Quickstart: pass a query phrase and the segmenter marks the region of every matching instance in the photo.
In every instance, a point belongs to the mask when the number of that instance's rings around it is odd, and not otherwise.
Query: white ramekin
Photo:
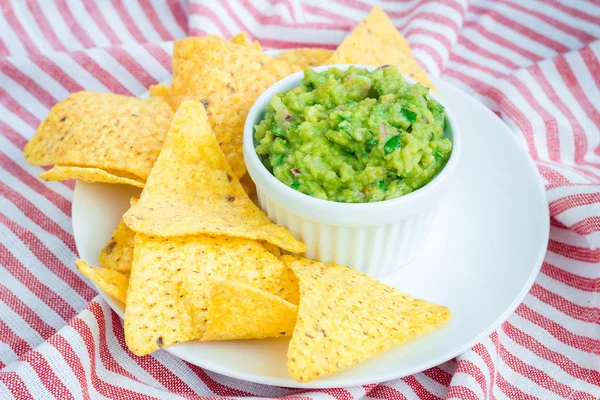
[[[399,198],[379,202],[353,204],[336,202],[315,198],[299,192],[283,184],[265,168],[255,151],[254,128],[264,116],[265,109],[274,95],[300,85],[303,73],[299,72],[276,83],[264,92],[256,101],[249,112],[244,126],[243,149],[247,169],[256,186],[260,206],[274,222],[289,229],[294,236],[307,244],[306,257],[322,262],[346,265],[373,276],[381,275],[397,269],[412,260],[418,253],[427,239],[437,208],[446,192],[460,156],[461,146],[458,125],[448,106],[434,93],[429,94],[446,108],[446,123],[445,134],[453,143],[452,153],[445,167],[424,187]],[[314,68],[318,72],[334,67],[344,71],[351,65],[333,65]],[[378,67],[356,65],[372,71]],[[414,80],[405,76],[407,83],[414,84]]]

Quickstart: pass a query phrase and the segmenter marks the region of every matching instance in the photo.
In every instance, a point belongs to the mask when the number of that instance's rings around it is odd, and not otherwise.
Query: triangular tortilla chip
[[[333,51],[331,50],[320,48],[300,48],[281,52],[274,58],[285,61],[295,66],[299,71],[309,67],[319,66],[325,64],[329,58],[333,56]]]
[[[171,91],[171,87],[169,87],[165,85],[159,84],[154,85],[150,86],[149,91],[151,97],[153,98],[157,98],[161,99],[171,106],[172,96]]]
[[[257,288],[291,302],[299,302],[298,284],[294,274],[284,264],[255,241],[236,238],[199,236],[174,238],[154,238],[138,233],[135,238],[135,248],[126,307],[125,326],[125,338],[130,349],[134,354],[143,355],[176,343],[201,338],[206,328],[208,298],[213,284],[221,280],[234,280]]]
[[[124,220],[131,229],[139,233],[167,237],[204,234],[233,236],[266,241],[292,252],[303,252],[307,248],[304,244],[295,239],[288,230],[273,223],[249,198],[232,172],[208,124],[204,107],[196,101],[185,101],[176,113],[167,139],[143,191],[139,202],[125,214]]]
[[[144,188],[144,180],[132,174],[125,172],[113,170],[107,170],[99,168],[56,165],[48,171],[42,172],[39,176],[40,179],[47,181],[62,181],[72,179],[92,183],[125,184],[140,188]]]
[[[93,281],[99,288],[111,296],[119,300],[123,303],[126,303],[126,299],[128,287],[129,277],[127,274],[123,274],[114,270],[103,268],[92,268],[84,261],[80,259],[76,259],[76,265],[80,272],[89,279]]]
[[[323,64],[329,65],[334,64],[364,64],[373,66],[396,65],[402,74],[407,75],[426,86],[435,90],[433,84],[424,71],[412,56],[408,42],[393,25],[390,19],[380,7],[374,7],[371,12],[340,44],[331,58]]]
[[[212,288],[208,303],[208,318],[206,331],[201,341],[250,339],[258,339],[291,335],[295,324],[298,307],[295,305],[267,292],[236,281],[219,281]]]
[[[128,227],[122,219],[117,226],[111,238],[103,249],[98,257],[98,261],[102,267],[119,271],[120,272],[130,272],[133,256],[135,232]],[[133,197],[130,202],[132,206],[136,204],[139,198]]]
[[[252,47],[256,50],[261,51],[262,49],[260,44],[258,41],[252,42],[250,41],[246,32],[240,32],[231,39],[231,43],[244,46]]]
[[[251,47],[234,44],[221,38],[207,37],[182,39],[175,42],[173,56],[173,78],[172,89],[174,110],[178,107],[183,100],[191,98],[201,102],[207,110],[209,120],[219,143],[236,178],[241,178],[246,170],[243,158],[242,146],[243,126],[250,108],[259,95],[270,86],[282,78],[295,72],[295,68],[284,61],[273,59],[261,51]]]
[[[289,256],[281,256],[284,263],[290,267],[298,278],[300,283],[300,302],[297,322],[288,351],[288,371],[297,382],[305,382],[346,368],[443,325],[450,320],[451,314],[448,308],[410,297],[366,275],[348,267],[332,264],[324,264],[306,259]]]
[[[108,93],[88,92],[78,92],[57,104],[52,109],[24,150],[25,159],[32,165],[49,165],[56,164],[64,166],[95,167],[106,171],[113,170],[127,172],[145,180],[148,176],[161,148],[171,121],[172,111],[166,103],[159,99],[141,99]]]

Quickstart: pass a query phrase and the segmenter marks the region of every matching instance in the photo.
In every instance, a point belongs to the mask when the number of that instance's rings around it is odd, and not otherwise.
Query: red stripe
[[[540,173],[546,180],[562,186],[570,184],[571,182],[561,174],[557,171],[547,166],[537,163],[537,168]]]
[[[330,10],[307,4],[302,4],[302,10],[311,14],[327,18],[331,20],[331,23],[321,23],[315,25],[325,25],[322,27],[314,27],[317,29],[335,29],[347,31],[351,31],[356,26],[357,22],[356,20],[345,16]],[[274,24],[285,26],[297,27],[300,26],[308,28],[305,24],[297,24],[287,21],[280,14],[268,15],[264,15],[262,14],[252,6],[251,2],[247,0],[243,0],[242,2],[250,11],[256,19],[260,21],[261,25]],[[293,10],[291,10],[290,15],[294,15]],[[316,23],[308,23],[312,25]]]
[[[178,0],[167,0],[167,4],[171,12],[177,23],[183,31],[186,35],[188,31],[188,18],[184,10]]]
[[[111,0],[112,4],[116,10],[119,16],[127,29],[136,40],[139,43],[143,43],[147,42],[147,41],[135,23],[132,19],[124,4],[123,0]]]
[[[572,394],[578,393],[577,394],[582,397],[576,397],[574,398],[597,400],[588,394],[579,391],[574,392],[572,388],[557,381],[541,369],[534,366],[529,365],[511,353],[503,346],[502,341],[499,341],[499,353],[506,365],[519,374],[537,384],[537,385],[558,395],[565,398]]]
[[[0,67],[3,73],[17,83],[44,105],[49,108],[56,104],[58,100],[31,78],[16,68],[8,60],[0,60]]]
[[[520,304],[515,313],[531,322],[550,333],[555,338],[561,342],[571,347],[575,348],[584,352],[593,354],[595,349],[600,348],[600,340],[575,334],[569,331],[564,327],[547,317],[540,314],[524,304]]]
[[[214,380],[201,368],[195,365],[185,362],[188,366],[205,385],[214,393],[219,396],[229,396],[233,397],[238,396],[252,396],[252,394],[248,392],[236,389],[222,384]]]
[[[555,8],[564,12],[565,13],[575,17],[581,19],[591,22],[595,24],[600,24],[600,18],[577,9],[569,7],[566,5],[556,0],[546,0],[546,2]]]
[[[473,42],[465,35],[460,35],[458,39],[458,43],[464,46],[468,50],[477,53],[483,57],[489,59],[491,59],[499,63],[504,65],[510,69],[515,70],[519,68],[519,66],[504,56],[495,52],[490,51],[481,47],[477,43]],[[451,55],[451,59],[455,54],[457,53]]]
[[[424,371],[423,372],[426,376],[435,381],[441,385],[446,387],[449,386],[452,376],[452,375],[442,369],[438,366],[437,366]]]
[[[85,89],[78,83],[50,58],[42,55],[38,55],[40,56],[31,57],[31,59],[36,65],[50,76],[67,90],[71,93],[85,90]]]
[[[492,359],[490,354],[487,349],[483,344],[479,343],[472,348],[475,353],[479,355],[486,365],[490,379],[489,387],[491,392],[494,386],[496,378],[496,372],[495,363]]]
[[[0,152],[0,167],[4,168],[7,172],[32,189],[32,190],[41,195],[54,205],[67,216],[69,216],[71,212],[71,204],[69,200],[63,197],[56,192],[50,189],[33,176],[23,169],[4,154],[5,153]]]
[[[544,262],[541,269],[541,272],[555,280],[556,280],[576,289],[588,292],[600,292],[600,279],[589,278],[575,274],[555,266],[547,262]]]
[[[54,0],[56,6],[66,23],[67,27],[73,34],[77,39],[83,46],[85,48],[90,48],[95,47],[95,43],[91,39],[86,30],[84,30],[80,24],[74,16],[67,4],[65,0]]]
[[[453,385],[448,388],[446,398],[458,398],[462,400],[479,400],[479,398],[472,389],[463,385]]]
[[[58,399],[74,399],[72,394],[55,373],[50,365],[43,355],[34,349],[33,351],[26,353],[21,360],[30,364],[40,380],[47,390]]]
[[[391,400],[408,400],[407,397],[396,389],[388,386],[384,384],[380,384],[373,389],[367,393],[367,396],[373,398],[377,398]]]
[[[126,344],[124,337],[124,330],[122,321],[116,313],[111,311],[112,326],[114,335],[122,349],[143,369],[146,371],[155,379],[171,392],[181,395],[188,395],[193,396],[196,394],[193,389],[156,359],[152,356],[142,357],[137,356],[131,353]]]
[[[11,56],[11,55],[3,39],[0,36],[0,56]]]
[[[426,389],[413,375],[402,378],[403,381],[409,385],[409,386],[417,396],[420,399],[439,399],[439,397],[435,395]]]
[[[532,65],[528,69],[537,82],[539,83],[542,89],[551,102],[555,105],[568,120],[572,128],[574,139],[575,161],[578,164],[586,164],[598,167],[598,164],[593,164],[584,160],[584,157],[587,151],[587,138],[583,129],[575,117],[570,110],[558,95],[539,66],[540,65]]]
[[[77,314],[76,310],[52,289],[44,284],[33,274],[0,242],[0,265],[4,265],[4,269],[31,291],[34,295],[62,318],[66,322]]]
[[[580,261],[591,263],[596,263],[600,261],[600,249],[594,249],[584,248],[560,242],[550,239],[549,241],[548,250],[568,258]]]
[[[18,315],[38,334],[45,340],[46,339],[55,333],[55,329],[49,325],[43,320],[40,317],[37,313],[11,291],[10,289],[0,282],[0,300],[3,302]]]
[[[51,337],[49,341],[60,354],[72,370],[76,377],[82,390],[82,394],[85,400],[89,400],[90,398],[86,375],[86,372],[79,356],[75,352],[67,340],[59,334]]]
[[[133,57],[127,52],[119,47],[107,48],[107,52],[119,63],[128,71],[134,76],[139,83],[145,87],[148,87],[156,83],[156,79],[148,73],[146,69]]]
[[[149,45],[144,45],[144,47],[154,59],[158,62],[170,73],[172,72],[171,63],[171,59],[172,59],[171,55],[158,45],[148,44]]]
[[[118,37],[111,27],[107,22],[102,13],[98,8],[94,0],[83,0],[83,4],[90,16],[98,26],[102,32],[113,45],[121,44],[122,42]]]
[[[514,75],[506,77],[506,80],[512,84],[516,88],[526,101],[539,115],[543,121],[546,134],[546,145],[550,161],[560,162],[560,140],[556,118],[542,106],[543,99],[539,102],[524,83]]]
[[[132,93],[119,82],[113,75],[108,72],[95,61],[86,53],[81,51],[75,51],[70,54],[71,58],[75,61],[97,79],[112,92],[115,93],[125,95],[132,95]]]
[[[0,372],[0,382],[4,383],[10,392],[19,394],[19,400],[34,400],[34,398],[31,394],[20,376],[15,372]]]
[[[513,9],[518,10],[525,13],[533,16],[541,20],[559,30],[568,34],[575,37],[581,41],[587,43],[596,39],[593,36],[584,31],[575,28],[554,18],[551,17],[547,14],[542,13],[505,0],[501,0],[500,2],[505,5]]]
[[[443,70],[444,61],[440,55],[433,47],[427,44],[418,42],[412,44],[411,49],[420,49],[426,52],[434,61],[439,71]],[[417,61],[421,67],[430,73],[433,72],[428,70],[427,66],[421,62],[417,58]]]
[[[96,295],[95,291],[82,279],[80,275],[69,268],[44,245],[35,234],[27,230],[20,225],[7,218],[3,213],[0,213],[0,222],[8,228],[24,243],[26,243],[30,250],[46,268],[65,282],[80,296],[85,300],[88,301]]]
[[[473,61],[467,59],[455,53],[452,57],[452,61],[459,63],[461,68],[463,66],[468,66],[477,69],[486,73],[496,78],[500,78],[506,75],[499,72],[487,66],[482,65]]]
[[[468,360],[458,360],[456,372],[464,373],[470,375],[476,380],[484,394],[487,393],[487,384],[485,376],[479,367],[474,363]]]
[[[30,38],[28,34],[16,16],[15,12],[5,12],[4,15],[8,24],[12,29],[21,43],[25,48],[28,53],[35,54],[39,54],[39,49]]]
[[[474,30],[476,35],[480,35],[485,37],[489,40],[497,44],[523,56],[531,61],[539,61],[541,57],[530,51],[526,49],[516,45],[516,44],[501,36],[486,29],[484,25],[477,22],[465,20],[462,27],[466,28],[464,35],[471,35],[468,31],[469,28]],[[500,52],[503,50],[494,50]]]
[[[551,291],[536,283],[532,287],[530,293],[541,301],[551,306],[566,315],[586,323],[595,323],[600,322],[600,308],[594,307],[585,307],[577,304]]]
[[[561,369],[574,378],[584,381],[590,380],[600,382],[600,372],[592,369],[584,368],[574,362],[567,356],[552,350],[544,345],[533,336],[528,334],[524,331],[519,329],[507,321],[502,328],[505,334],[512,340],[519,345],[527,349],[539,357],[548,361],[554,364]]]
[[[549,207],[551,215],[556,216],[570,209],[577,207],[590,205],[600,203],[600,191],[595,193],[580,193],[566,196],[553,201],[549,203]]]
[[[9,346],[15,355],[19,357],[27,352],[31,350],[31,346],[20,336],[15,333],[3,320],[0,320],[0,342],[1,342]],[[0,381],[2,376],[0,371]]]
[[[190,15],[196,15],[194,14],[205,16],[216,26],[219,31],[220,35],[226,38],[231,38],[232,35],[238,32],[231,32],[225,25],[217,15],[208,7],[201,4],[195,3],[191,3],[189,6]],[[243,24],[239,26],[243,30],[247,31]],[[232,19],[236,20],[235,16],[230,14]],[[226,5],[225,1],[222,5]]]
[[[45,16],[40,6],[37,1],[26,1],[25,3],[29,9],[32,16],[35,20],[45,39],[47,39],[50,44],[55,51],[66,51],[66,48],[56,35]]]
[[[600,231],[600,216],[591,216],[580,221],[572,225],[571,225],[570,229],[574,230],[576,232],[581,235],[588,235]]]
[[[17,148],[22,150],[25,146],[28,140],[25,138],[18,132],[4,122],[4,121],[0,120],[0,131],[4,137],[16,146]]]
[[[499,373],[497,376],[497,385],[500,389],[509,399],[528,400],[539,400],[539,398],[530,395],[525,393],[515,386],[509,382]]]
[[[158,16],[152,4],[146,4],[140,4],[140,7],[157,32],[160,36],[163,41],[169,41],[174,40],[174,38],[165,27]],[[138,0],[138,5],[140,1]]]
[[[353,400],[354,396],[347,390],[343,388],[329,388],[327,389],[313,389],[310,391],[315,392],[319,392],[324,393],[338,400]]]
[[[19,116],[22,120],[36,130],[41,121],[38,118],[23,107],[7,92],[2,88],[0,88],[0,102],[11,112]]]
[[[523,25],[518,22],[503,15],[494,10],[485,8],[470,4],[468,9],[478,15],[485,15],[509,29],[519,33],[524,36],[545,46],[559,53],[567,52],[571,49],[561,43],[550,39],[549,36],[545,36]]]
[[[101,359],[96,361],[95,338],[89,326],[84,321],[79,318],[74,318],[70,324],[83,339],[90,361],[89,365],[90,369],[89,377],[94,388],[102,395],[109,398],[138,399],[155,399],[155,398],[138,392],[134,392],[122,386],[116,386],[99,378],[96,371],[96,364],[105,361]]]
[[[38,226],[47,232],[57,237],[74,253],[76,253],[76,249],[72,235],[66,231],[46,214],[42,212],[22,194],[0,181],[0,194],[6,199],[10,201],[20,210],[33,222]]]

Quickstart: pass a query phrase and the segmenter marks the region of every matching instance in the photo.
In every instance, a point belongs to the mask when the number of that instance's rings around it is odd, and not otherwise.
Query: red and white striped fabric
[[[332,48],[366,15],[376,1],[264,0],[0,0],[0,398],[73,398],[77,399],[118,398],[276,397],[323,399],[384,398],[541,399],[598,399],[600,395],[600,5],[597,1],[441,0],[386,1],[381,4],[410,43],[418,60],[430,72],[473,94],[496,112],[524,140],[545,181],[552,220],[551,237],[543,268],[529,295],[507,322],[482,342],[452,361],[415,375],[377,385],[327,390],[292,390],[239,381],[198,368],[161,351],[147,357],[132,356],[124,343],[122,322],[73,267],[76,254],[69,215],[74,183],[46,183],[36,179],[41,169],[28,166],[23,159],[22,148],[53,105],[73,92],[88,89],[140,96],[150,84],[169,79],[172,40],[189,35],[217,34],[228,38],[243,30],[269,48],[316,46]]]

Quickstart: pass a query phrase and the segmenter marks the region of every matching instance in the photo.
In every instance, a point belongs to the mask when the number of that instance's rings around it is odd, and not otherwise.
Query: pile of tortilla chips
[[[46,180],[78,179],[83,181],[127,184],[144,189],[139,198],[131,198],[131,205],[98,258],[99,268],[93,268],[82,260],[75,261],[79,270],[105,292],[125,304],[125,340],[132,353],[143,356],[161,348],[190,340],[211,341],[291,336],[288,354],[288,369],[292,377],[302,383],[341,370],[447,323],[451,312],[445,307],[415,299],[350,268],[282,254],[282,250],[292,253],[303,253],[307,247],[284,228],[273,223],[249,198],[256,190],[245,169],[242,153],[242,134],[245,117],[256,98],[277,80],[308,67],[338,63],[395,64],[406,74],[431,87],[430,81],[410,54],[409,46],[378,7],[333,51],[325,49],[299,49],[283,52],[273,59],[263,52],[258,42],[252,43],[243,32],[229,41],[215,37],[179,39],[174,45],[172,86],[157,85],[150,87],[150,100],[103,93],[78,92],[55,106],[25,149],[25,157],[32,165],[54,165],[39,177]]]

